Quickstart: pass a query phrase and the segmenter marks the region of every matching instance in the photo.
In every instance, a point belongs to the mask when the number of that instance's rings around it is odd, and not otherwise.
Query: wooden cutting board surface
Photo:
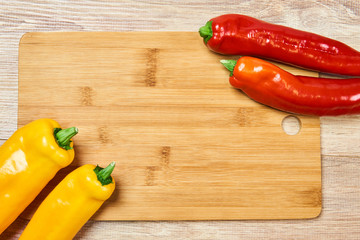
[[[68,167],[60,171],[22,216],[28,218],[46,195],[65,175],[78,166],[89,163],[105,166],[112,161],[117,161],[114,177],[118,185],[113,195],[92,218],[99,220],[185,220],[280,219],[312,218],[318,216],[321,210],[321,180],[320,123],[318,117],[297,116],[301,124],[300,132],[292,136],[283,131],[282,122],[289,114],[268,108],[249,99],[242,92],[232,88],[228,82],[228,73],[218,60],[231,58],[209,52],[196,32],[185,32],[69,33],[57,32],[53,33],[27,33],[21,39],[19,49],[19,100],[18,127],[41,117],[56,119],[63,127],[77,126],[80,132],[74,139],[76,154],[74,162]],[[318,74],[280,65],[293,73],[311,75]]]

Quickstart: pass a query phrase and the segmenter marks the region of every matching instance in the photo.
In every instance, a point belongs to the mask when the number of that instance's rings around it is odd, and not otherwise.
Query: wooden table
[[[223,1],[209,1],[205,3],[196,1],[164,1],[160,2],[144,1],[82,1],[77,4],[69,1],[2,1],[0,8],[0,145],[15,131],[17,124],[17,74],[18,44],[21,37],[25,32],[48,31],[197,31],[209,18],[226,13],[238,13],[245,14],[271,22],[321,34],[339,40],[360,51],[360,1],[354,0],[320,1],[322,0],[286,1],[275,0]],[[89,221],[78,234],[76,239],[360,239],[360,115],[355,116],[321,117],[321,143],[323,182],[323,211],[318,218],[310,220],[244,221],[197,221],[163,222],[101,222]],[[17,239],[26,225],[26,220],[18,219],[1,235],[0,239]]]

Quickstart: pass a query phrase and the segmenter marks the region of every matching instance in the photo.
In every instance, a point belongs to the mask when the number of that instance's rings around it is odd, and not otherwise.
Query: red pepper
[[[360,114],[360,78],[338,79],[320,78],[294,75],[266,61],[257,58],[245,56],[240,58],[238,61],[234,60],[222,60],[223,65],[231,72],[230,79],[230,84],[234,87],[240,89],[253,100],[268,106],[284,111],[298,114],[324,116],[325,115],[331,116],[346,114]]]
[[[269,23],[247,16],[235,14],[228,14],[214,18],[207,22],[205,26],[201,27],[199,31],[200,35],[204,38],[204,42],[210,50],[221,54],[232,55],[247,55],[260,57],[275,60],[308,69],[335,74],[354,76],[360,76],[360,52],[338,41],[312,33],[298,30],[283,26]]]

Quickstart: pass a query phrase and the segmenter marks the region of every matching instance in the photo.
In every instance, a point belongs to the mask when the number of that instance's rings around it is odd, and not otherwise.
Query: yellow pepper
[[[109,166],[103,168],[89,164],[81,166],[73,171],[64,178],[45,199],[36,211],[19,239],[24,240],[32,239],[34,240],[43,239],[59,240],[72,239],[81,228],[100,207],[111,195],[115,188],[115,183],[111,174],[116,163],[112,162]]]
[[[0,235],[36,197],[45,186],[55,175],[60,169],[70,164],[74,158],[74,152],[71,139],[78,131],[75,127],[65,129],[61,129],[59,124],[55,121],[50,119],[38,119],[18,129],[0,148]]]

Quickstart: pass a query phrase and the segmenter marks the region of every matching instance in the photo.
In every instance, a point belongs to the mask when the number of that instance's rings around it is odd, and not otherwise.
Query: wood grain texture
[[[17,125],[17,64],[19,39],[26,32],[49,31],[195,31],[211,17],[230,12],[247,14],[268,21],[318,33],[344,42],[355,48],[360,49],[359,25],[360,21],[360,2],[356,0],[298,0],[283,1],[279,0],[215,1],[200,2],[196,1],[91,1],[87,0],[80,3],[65,1],[16,0],[12,1],[2,1],[0,5],[0,54],[0,145],[12,134]],[[344,116],[342,117],[321,117],[321,141],[323,184],[323,210],[320,217],[312,220],[280,221],[228,221],[168,222],[164,221],[154,222],[97,222],[89,221],[78,234],[76,239],[359,239],[360,193],[359,171],[360,163],[360,116]],[[1,235],[0,239],[17,239],[27,222],[19,218],[6,232]]]
[[[93,218],[99,220],[208,220],[255,219],[292,219],[317,217],[321,210],[321,184],[320,125],[319,118],[300,116],[301,128],[297,135],[287,135],[282,128],[282,120],[290,114],[271,109],[256,103],[228,84],[228,71],[218,62],[224,57],[207,50],[197,32],[131,32],[121,33],[109,32],[95,33],[68,32],[64,33],[28,33],[22,37],[19,47],[19,72],[18,123],[20,127],[37,118],[50,118],[68,126],[76,125],[80,132],[74,140],[76,147],[76,157],[70,169],[87,163],[105,165],[115,160],[119,168],[112,174],[118,184],[114,194]],[[296,74],[313,76],[318,74],[282,65],[287,70]],[[41,194],[24,214],[29,218],[43,198]],[[52,181],[55,185],[70,170],[65,169]],[[53,188],[51,183],[43,191]]]

